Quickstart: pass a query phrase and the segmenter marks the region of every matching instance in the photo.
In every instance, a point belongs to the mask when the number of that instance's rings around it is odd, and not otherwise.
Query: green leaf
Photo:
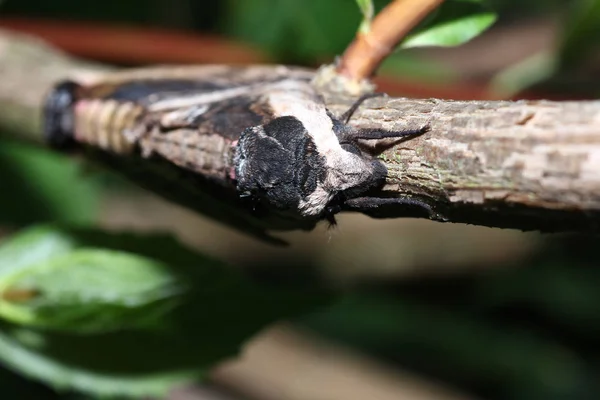
[[[373,18],[374,12],[374,8],[373,1],[371,0],[356,0],[356,2],[364,17],[364,18],[369,20]]]
[[[98,332],[136,326],[143,326],[163,314],[174,305],[175,296],[183,291],[184,283],[178,281],[165,264],[132,254],[112,251],[91,249],[74,251],[62,256],[50,258],[41,262],[31,264],[17,273],[3,277],[0,281],[0,316],[12,322],[24,325],[78,332],[92,331]]]
[[[95,332],[118,329],[149,323],[171,307],[175,293],[184,286],[182,282],[177,282],[177,272],[168,265],[166,260],[161,262],[124,252],[120,249],[102,250],[93,247],[111,244],[110,235],[82,229],[70,231],[51,226],[42,226],[25,230],[5,241],[0,247],[0,316],[12,322],[49,329],[62,329],[74,332],[78,331]],[[142,251],[139,245],[131,250]],[[113,240],[119,240],[121,235],[116,235]]]
[[[101,196],[101,185],[99,180],[93,177],[84,175],[79,165],[74,161],[64,156],[53,153],[45,149],[0,138],[0,168],[2,175],[0,182],[0,223],[19,225],[51,221],[75,223],[91,223],[95,218]]]
[[[399,48],[408,48],[432,46],[437,46],[448,47],[457,46],[467,42],[480,34],[488,28],[495,22],[497,17],[494,13],[486,12],[469,15],[454,19],[451,21],[441,21],[438,23],[434,23],[424,30],[410,35],[400,44]]]
[[[235,355],[246,340],[269,323],[309,312],[330,300],[329,293],[319,289],[298,287],[260,285],[247,279],[229,266],[188,250],[168,235],[111,234],[91,229],[67,229],[54,226],[27,229],[0,245],[0,286],[14,290],[1,300],[13,307],[5,316],[13,322],[0,323],[0,363],[14,371],[62,390],[74,390],[97,396],[161,397],[175,385],[199,378],[216,363]]]
[[[201,365],[201,356],[194,348],[193,344],[185,340],[184,345],[190,346],[187,350],[173,337],[124,333],[95,337],[76,337],[45,333],[0,323],[0,358],[6,367],[27,377],[45,382],[55,389],[63,391],[77,391],[99,397],[129,397],[138,398],[146,396],[163,397],[173,386],[202,377],[202,367],[193,364]]]
[[[372,0],[356,0],[357,4],[359,7],[363,15],[363,19],[359,28],[359,31],[365,33],[370,30],[370,25],[374,15],[374,5]]]
[[[11,275],[17,274],[22,270],[37,262],[41,262],[55,256],[64,255],[76,247],[76,240],[71,236],[61,230],[51,226],[38,226],[23,230],[16,234],[3,240],[0,245],[0,281]]]

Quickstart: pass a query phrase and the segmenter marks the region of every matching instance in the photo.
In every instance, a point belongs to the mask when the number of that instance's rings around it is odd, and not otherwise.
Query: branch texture
[[[600,220],[600,101],[577,102],[523,101],[451,101],[380,97],[367,100],[355,114],[350,123],[359,127],[392,130],[416,128],[429,125],[431,130],[420,137],[398,143],[380,142],[375,145],[383,151],[381,156],[389,171],[387,182],[379,196],[406,196],[428,203],[441,218],[448,221],[520,229],[539,229],[545,231],[597,231]],[[108,68],[72,60],[34,40],[3,32],[0,36],[0,69],[3,78],[0,82],[0,127],[7,127],[30,139],[39,139],[40,104],[45,93],[56,80],[68,77],[83,80],[96,76]],[[370,215],[381,219],[404,216],[428,217],[421,209],[391,205],[377,208]],[[326,103],[332,112],[340,114],[349,108],[356,98],[325,92]]]
[[[384,191],[391,195],[401,194],[419,198],[433,205],[436,210],[449,221],[501,227],[550,231],[579,230],[598,230],[600,203],[600,101],[577,102],[525,101],[453,101],[381,98],[368,101],[357,113],[353,119],[354,124],[363,128],[381,128],[391,130],[419,127],[428,124],[432,129],[422,136],[390,147],[381,155],[390,173]],[[401,209],[379,209],[372,217],[394,217]],[[347,101],[345,105],[335,111],[344,109],[351,101]]]

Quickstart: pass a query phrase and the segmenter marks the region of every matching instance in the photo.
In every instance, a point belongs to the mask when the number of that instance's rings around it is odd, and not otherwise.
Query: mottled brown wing
[[[230,67],[206,67],[204,75],[201,66],[176,69],[153,69],[110,75],[103,80],[90,85],[60,86],[49,96],[46,106],[46,131],[52,143],[52,134],[58,132],[85,148],[90,156],[131,179],[137,184],[166,198],[261,239],[281,245],[282,241],[269,235],[266,230],[313,229],[315,222],[291,220],[276,211],[257,209],[238,195],[233,174],[233,156],[237,139],[244,129],[267,122],[270,117],[268,107],[261,103],[256,88],[283,78],[272,73],[267,77]],[[64,99],[67,94],[59,92],[67,86],[73,99],[68,107],[56,98]]]

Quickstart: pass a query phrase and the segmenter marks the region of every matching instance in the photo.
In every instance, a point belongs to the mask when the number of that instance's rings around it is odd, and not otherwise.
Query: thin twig
[[[337,72],[353,81],[360,81],[372,77],[380,64],[394,49],[401,39],[426,16],[445,0],[395,0],[378,13],[372,22],[368,32],[359,32],[353,42],[349,45],[339,61]]]

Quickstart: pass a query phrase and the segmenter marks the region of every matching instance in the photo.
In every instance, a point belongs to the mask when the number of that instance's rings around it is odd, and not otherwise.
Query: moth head
[[[342,198],[347,199],[356,197],[369,190],[383,185],[388,172],[384,164],[371,154],[363,150],[357,143],[341,143],[341,149],[352,155],[348,157],[353,165],[357,170],[351,177],[346,178],[344,183],[340,183],[340,194]]]
[[[339,178],[337,184],[340,190],[337,196],[343,199],[347,199],[355,197],[373,188],[378,187],[383,185],[388,172],[386,166],[354,138],[361,135],[357,129],[341,123],[340,121],[334,120],[334,130],[339,141],[341,149],[345,152],[344,162],[340,162],[340,173],[344,176]]]
[[[350,141],[340,141],[332,129],[327,135],[309,132],[300,120],[290,115],[274,119],[266,125],[249,128],[243,132],[238,143],[235,158],[237,189],[241,194],[304,218],[309,217],[322,217],[331,202],[356,197],[361,193],[383,182],[387,173],[385,166],[380,162],[360,149],[357,143]]]

